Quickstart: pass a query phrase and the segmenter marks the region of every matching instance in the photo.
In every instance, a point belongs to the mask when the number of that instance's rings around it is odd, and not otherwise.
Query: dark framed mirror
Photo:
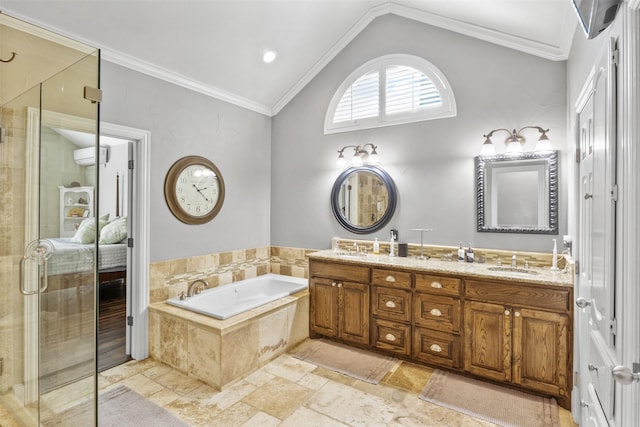
[[[386,225],[392,217],[396,208],[397,196],[395,185],[389,174],[381,168],[374,166],[362,166],[349,168],[340,174],[334,183],[331,194],[331,205],[334,216],[344,228],[354,233],[363,234],[371,233],[380,229]]]
[[[477,231],[482,232],[548,234],[558,234],[558,170],[557,151],[543,153],[525,153],[518,155],[479,156],[475,158],[477,193]]]

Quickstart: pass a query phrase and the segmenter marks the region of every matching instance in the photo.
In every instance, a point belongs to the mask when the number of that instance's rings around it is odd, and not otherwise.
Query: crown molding
[[[232,93],[203,83],[180,74],[156,65],[117,51],[102,48],[101,53],[102,59],[107,61],[133,70],[159,79],[191,90],[247,109],[264,115],[271,116],[271,108],[251,100]]]
[[[277,114],[332,60],[367,26],[375,19],[386,14],[392,14],[455,32],[550,60],[559,61],[567,59],[576,22],[568,26],[564,46],[555,46],[504,33],[409,7],[391,2],[387,2],[372,8],[346,33],[323,56],[311,69],[274,104],[271,112],[272,116]],[[640,0],[630,0],[639,2]]]

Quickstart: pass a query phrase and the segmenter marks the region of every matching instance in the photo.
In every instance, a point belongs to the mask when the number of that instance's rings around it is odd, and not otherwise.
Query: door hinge
[[[616,334],[617,336],[617,318],[616,320],[615,318],[611,320],[610,327],[610,333],[615,336]]]
[[[134,168],[134,160],[129,160],[128,163],[128,168],[129,170],[133,170]]]
[[[611,63],[616,66],[620,65],[619,64],[619,51],[617,47],[613,50],[612,49],[611,58]]]
[[[618,187],[617,185],[613,185],[611,191],[611,197],[613,201],[617,202],[618,200]]]
[[[133,248],[134,246],[134,238],[128,238],[127,241],[127,247],[129,248]]]
[[[575,260],[574,263],[574,273],[575,275],[579,275],[580,273],[580,262],[579,260]]]
[[[1,127],[0,128],[0,144],[5,142],[5,128]]]
[[[93,103],[101,102],[102,100],[102,92],[100,89],[88,86],[84,86],[84,98],[92,102]]]
[[[581,152],[580,148],[576,148],[575,159],[576,163],[580,163],[581,159]]]
[[[579,373],[575,371],[573,373],[573,385],[577,387],[578,385],[579,387]]]
[[[127,325],[129,326],[133,326],[133,316],[127,316]]]
[[[3,365],[4,359],[2,358],[0,358],[0,376],[4,375],[3,374]]]

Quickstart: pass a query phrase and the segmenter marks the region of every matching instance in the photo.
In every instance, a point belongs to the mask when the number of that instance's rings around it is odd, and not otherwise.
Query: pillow
[[[120,218],[116,218],[108,224],[103,227],[100,232],[99,244],[112,244],[117,243],[121,241],[127,237],[127,217]]]
[[[81,222],[75,234],[71,240],[72,242],[86,244],[93,243],[95,239],[96,232],[95,227],[95,218],[87,218]],[[104,226],[108,224],[109,213],[98,218],[98,233]]]

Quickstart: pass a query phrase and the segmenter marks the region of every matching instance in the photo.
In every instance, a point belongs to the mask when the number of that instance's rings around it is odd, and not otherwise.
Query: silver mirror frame
[[[477,185],[477,232],[511,233],[534,234],[558,234],[558,151],[543,153],[525,153],[518,155],[507,155],[479,156],[475,157],[476,187]],[[496,226],[487,224],[486,218],[485,199],[485,194],[486,168],[488,163],[491,163],[522,160],[534,160],[537,159],[543,159],[547,161],[549,173],[548,179],[549,185],[548,204],[549,208],[548,227],[542,227]]]
[[[357,167],[352,167],[342,172],[337,178],[333,186],[331,193],[331,206],[333,214],[339,223],[346,229],[354,233],[361,234],[366,234],[374,232],[384,227],[390,220],[394,214],[397,202],[397,194],[395,185],[391,177],[386,171],[379,167],[375,166],[361,166]],[[389,200],[387,209],[381,218],[371,225],[367,226],[361,226],[354,224],[346,219],[341,213],[339,201],[339,195],[341,186],[347,177],[356,172],[368,172],[377,176],[386,187],[388,194]]]

